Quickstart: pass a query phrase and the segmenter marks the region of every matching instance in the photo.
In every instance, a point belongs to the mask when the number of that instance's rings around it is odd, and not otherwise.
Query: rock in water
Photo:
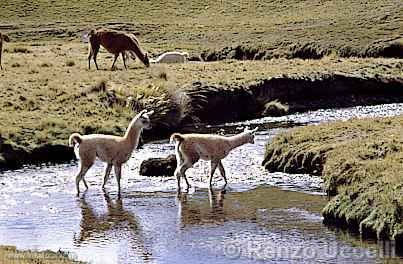
[[[142,162],[140,166],[140,175],[147,176],[170,176],[174,175],[174,172],[176,168],[177,164],[175,155],[169,155],[168,157],[164,158],[151,158]]]

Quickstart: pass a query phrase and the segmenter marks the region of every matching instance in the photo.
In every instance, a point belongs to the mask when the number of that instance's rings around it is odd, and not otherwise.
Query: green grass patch
[[[379,238],[402,239],[403,233],[403,116],[393,117],[393,118],[359,119],[343,122],[339,122],[293,129],[279,135],[271,142],[267,144],[264,166],[271,171],[299,172],[323,175],[324,180],[324,187],[326,192],[334,196],[323,210],[324,218],[341,220],[350,225],[358,228],[363,233],[374,233]]]

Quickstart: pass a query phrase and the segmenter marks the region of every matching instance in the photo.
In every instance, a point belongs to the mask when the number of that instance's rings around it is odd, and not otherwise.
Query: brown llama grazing
[[[8,36],[4,34],[0,33],[0,69],[3,70],[1,60],[2,62],[1,58],[2,60],[2,52],[3,42],[9,42],[10,40]]]
[[[120,54],[122,55],[124,66],[127,70],[126,63],[126,52],[134,53],[148,68],[150,64],[149,59],[147,53],[144,53],[141,49],[138,41],[134,34],[130,34],[107,29],[102,29],[98,30],[91,30],[89,34],[89,44],[88,65],[90,70],[90,63],[92,56],[96,67],[99,70],[96,59],[101,45],[110,53],[114,55],[114,60],[111,68],[113,69],[116,61]]]

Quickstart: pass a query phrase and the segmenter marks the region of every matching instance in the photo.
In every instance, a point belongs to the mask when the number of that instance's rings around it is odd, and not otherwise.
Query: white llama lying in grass
[[[153,63],[186,63],[188,59],[189,55],[187,52],[178,52],[175,51],[171,52],[166,52],[162,54],[156,59],[150,59],[150,62]]]
[[[123,137],[117,136],[99,134],[83,135],[74,132],[69,138],[69,146],[75,146],[76,157],[80,159],[80,170],[76,177],[77,196],[80,193],[79,184],[82,179],[87,190],[88,186],[84,178],[85,174],[93,164],[97,156],[102,161],[107,163],[102,187],[104,188],[113,165],[117,181],[119,194],[120,192],[120,188],[121,170],[122,164],[129,160],[133,150],[137,147],[142,130],[151,128],[149,116],[154,112],[143,110],[132,119]]]
[[[177,167],[174,174],[176,176],[178,184],[178,189],[180,189],[180,177],[183,176],[189,189],[190,185],[185,174],[186,170],[192,167],[199,159],[211,161],[211,172],[209,178],[209,186],[212,187],[212,178],[217,167],[217,165],[225,182],[224,188],[227,184],[227,181],[224,168],[221,160],[227,156],[231,150],[247,143],[254,144],[254,135],[257,130],[256,128],[252,130],[245,129],[245,131],[239,134],[230,137],[210,134],[184,134],[174,133],[171,137],[171,142],[175,141],[175,148],[177,163]]]

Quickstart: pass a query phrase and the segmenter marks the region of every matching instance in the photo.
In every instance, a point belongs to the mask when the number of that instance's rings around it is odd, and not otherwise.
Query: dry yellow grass
[[[401,60],[391,59],[342,59],[327,57],[321,60],[291,60],[281,59],[266,61],[226,61],[210,63],[193,63],[161,66],[156,64],[147,69],[138,62],[131,64],[129,70],[123,70],[122,61],[117,62],[119,69],[115,71],[108,70],[113,56],[103,51],[99,57],[100,71],[87,70],[87,45],[80,43],[34,42],[36,43],[11,43],[7,47],[3,63],[5,70],[0,73],[1,83],[0,105],[2,109],[0,113],[0,134],[6,142],[26,148],[30,148],[47,143],[65,144],[69,134],[75,130],[83,133],[98,132],[121,134],[124,130],[133,113],[120,105],[108,104],[106,93],[97,91],[91,88],[101,80],[105,80],[113,94],[122,98],[142,96],[147,97],[158,96],[168,91],[183,89],[183,86],[197,80],[205,84],[222,86],[250,85],[257,81],[284,74],[292,76],[313,76],[319,73],[341,72],[369,76],[373,75],[403,77]],[[20,65],[12,68],[11,65]]]
[[[185,49],[196,55],[206,49],[221,49],[228,46],[244,45],[253,47],[262,46],[278,54],[284,53],[292,44],[310,42],[325,46],[332,45],[339,47],[348,46],[354,48],[364,48],[371,43],[402,39],[401,5],[399,1],[389,0],[367,1],[363,0],[331,1],[314,0],[310,1],[277,0],[271,1],[252,0],[248,1],[241,0],[203,1],[160,0],[150,1],[107,0],[71,1],[66,0],[28,2],[24,0],[4,0],[0,8],[0,27],[14,39],[21,40],[66,39],[80,41],[83,33],[93,27],[104,26],[134,32],[140,35],[140,41],[154,54],[173,49]]]

